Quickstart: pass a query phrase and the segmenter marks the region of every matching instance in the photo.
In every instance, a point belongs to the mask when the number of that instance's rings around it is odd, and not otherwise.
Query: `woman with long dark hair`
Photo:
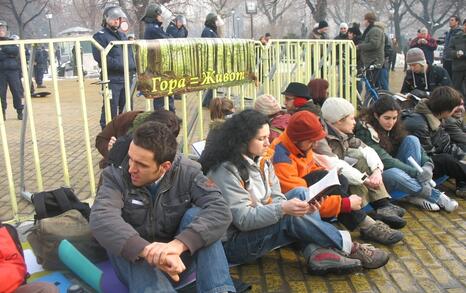
[[[207,145],[200,159],[203,171],[218,185],[229,205],[233,216],[233,221],[228,230],[224,247],[229,263],[241,263],[253,261],[275,248],[297,242],[303,245],[305,257],[310,273],[347,272],[357,270],[362,266],[366,268],[376,268],[384,265],[388,260],[388,255],[383,251],[366,244],[352,243],[348,232],[338,230],[332,225],[321,220],[318,211],[320,203],[309,203],[307,188],[296,188],[288,192],[286,196],[282,193],[271,162],[263,158],[269,146],[268,138],[270,131],[267,117],[256,110],[244,110],[226,121],[212,133],[212,143]],[[347,252],[346,257],[335,250]]]
[[[390,97],[382,97],[360,115],[360,121],[356,127],[356,136],[374,149],[379,155],[385,167],[382,175],[384,184],[389,192],[397,190],[408,194],[406,200],[424,209],[432,211],[437,211],[441,208],[449,207],[452,200],[438,189],[432,188],[429,182],[432,178],[434,165],[431,159],[426,153],[421,145],[419,140],[416,136],[408,135],[403,126],[400,116],[401,108],[394,98]],[[423,168],[421,173],[407,161],[410,156]]]

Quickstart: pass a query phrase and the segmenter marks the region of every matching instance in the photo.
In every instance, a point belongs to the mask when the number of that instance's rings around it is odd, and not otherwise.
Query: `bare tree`
[[[353,18],[353,13],[355,5],[356,4],[354,0],[343,0],[345,1],[338,0],[334,0],[329,6],[327,11],[330,16],[336,24],[339,24],[343,22],[348,22],[352,20]]]
[[[293,5],[293,1],[291,0],[262,0],[257,4],[259,4],[259,8],[261,12],[263,12],[265,16],[266,16],[269,23],[269,24],[276,25],[278,20],[282,17],[285,12]]]
[[[432,0],[422,0],[410,2],[409,0],[403,0],[409,14],[419,21],[420,23],[428,29],[431,34],[433,34],[440,28],[447,24],[451,15],[458,15],[464,8],[465,1],[463,0],[444,1]],[[411,5],[416,3],[418,5]]]
[[[20,1],[16,0],[0,0],[0,6],[10,12],[9,15],[12,15],[17,24],[19,35],[23,39],[25,27],[32,21],[43,13],[48,4],[49,0],[24,0]]]
[[[306,5],[308,6],[311,11],[313,18],[316,22],[327,19],[327,9],[328,5],[327,4],[327,0],[314,0],[316,1],[309,0],[305,0]]]
[[[74,10],[76,14],[85,27],[89,28],[94,30],[98,28],[102,19],[101,8],[105,5],[105,1],[99,0],[72,0]]]

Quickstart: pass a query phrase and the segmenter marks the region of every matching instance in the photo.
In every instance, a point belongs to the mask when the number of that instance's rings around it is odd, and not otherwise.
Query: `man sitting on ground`
[[[128,152],[128,156],[121,167],[110,166],[103,170],[102,181],[90,217],[90,225],[95,237],[106,250],[120,280],[127,285],[130,292],[175,292],[174,285],[184,285],[185,277],[196,271],[198,292],[235,292],[229,272],[228,265],[222,245],[219,239],[226,231],[231,221],[231,213],[217,186],[203,175],[199,165],[177,153],[177,142],[170,130],[163,124],[156,122],[146,122],[135,131]],[[170,281],[167,275],[171,277],[177,284]]]

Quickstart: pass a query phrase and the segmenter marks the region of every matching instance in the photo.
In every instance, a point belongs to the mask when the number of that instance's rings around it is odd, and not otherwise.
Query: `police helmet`
[[[0,26],[3,26],[7,28],[8,30],[8,25],[6,21],[4,20],[0,20]]]
[[[125,13],[123,11],[120,6],[110,6],[106,8],[105,8],[103,13],[103,17],[102,26],[104,26],[106,25],[108,20],[113,20],[121,18],[123,19],[127,19],[127,17]]]
[[[186,26],[187,22],[186,17],[183,15],[177,15],[175,18],[175,23],[179,21],[180,22],[185,26]]]
[[[14,34],[10,36],[10,39],[15,40],[19,40],[20,38],[18,35]]]
[[[151,18],[155,20],[157,16],[162,15],[162,9],[160,5],[155,3],[152,3],[147,6],[147,7],[144,15],[141,20],[141,21],[145,21],[147,18]]]

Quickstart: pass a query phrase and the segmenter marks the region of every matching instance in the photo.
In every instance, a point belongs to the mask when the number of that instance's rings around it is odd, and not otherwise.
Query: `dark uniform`
[[[176,18],[175,20],[171,21],[167,28],[166,32],[172,37],[175,38],[187,38],[188,34],[188,31],[184,25],[182,25],[179,29],[176,25]]]
[[[109,86],[112,98],[110,102],[111,106],[111,115],[112,119],[119,114],[123,112],[126,102],[125,97],[124,76],[123,53],[123,45],[114,45],[107,55],[107,67],[108,77],[110,81]],[[113,41],[128,40],[125,34],[116,30],[111,29],[106,25],[102,29],[93,35],[93,38],[104,48],[111,42]],[[129,48],[128,53],[128,57],[130,76],[134,74],[136,69],[135,61],[132,48]],[[101,58],[100,51],[95,47],[92,48],[94,58],[101,68]],[[105,108],[103,104],[101,115],[100,124],[103,130],[106,124],[105,117]]]
[[[161,17],[162,11],[159,4],[150,4],[147,8],[146,12],[144,16],[141,20],[145,22],[144,33],[144,39],[152,40],[153,39],[163,39],[172,37],[163,30],[162,23],[158,17]],[[153,98],[153,104],[154,110],[160,109],[164,109],[164,97]],[[174,96],[169,96],[169,111],[175,112]]]
[[[5,113],[7,106],[6,94],[8,85],[13,97],[13,105],[17,112],[17,117],[20,121],[23,116],[22,112],[24,107],[22,103],[23,93],[23,88],[20,77],[21,76],[20,71],[19,48],[15,45],[0,45],[0,94],[3,116],[5,119]],[[6,22],[0,20],[0,26],[8,27],[7,26]],[[0,37],[0,42],[11,39],[7,37]]]
[[[36,50],[35,54],[34,75],[37,87],[38,88],[44,88],[43,83],[43,78],[44,74],[47,69],[48,65],[48,54],[44,47],[41,47]]]
[[[203,31],[201,35],[202,38],[218,38],[216,22],[218,16],[214,13],[209,13],[206,17],[205,26]],[[207,89],[209,90],[205,91],[203,99],[202,106],[208,108],[213,97],[213,93],[212,89]]]

